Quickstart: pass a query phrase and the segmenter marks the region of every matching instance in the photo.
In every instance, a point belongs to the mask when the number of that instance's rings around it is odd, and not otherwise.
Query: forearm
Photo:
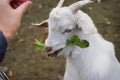
[[[7,48],[7,41],[2,32],[0,30],[0,61],[1,63],[3,59]]]

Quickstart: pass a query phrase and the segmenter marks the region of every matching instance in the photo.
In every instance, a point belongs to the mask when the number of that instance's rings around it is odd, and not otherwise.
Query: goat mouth
[[[51,54],[48,54],[48,56],[53,57],[57,57],[57,55],[64,49],[62,48],[58,50],[57,50]]]

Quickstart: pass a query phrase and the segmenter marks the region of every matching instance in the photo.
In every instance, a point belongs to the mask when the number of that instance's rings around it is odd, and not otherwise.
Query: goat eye
[[[69,29],[66,29],[62,34],[67,33],[69,33],[73,30]]]

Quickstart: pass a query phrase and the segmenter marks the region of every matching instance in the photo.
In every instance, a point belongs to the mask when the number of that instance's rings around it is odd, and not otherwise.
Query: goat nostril
[[[46,47],[46,52],[50,52],[52,49],[52,47]]]

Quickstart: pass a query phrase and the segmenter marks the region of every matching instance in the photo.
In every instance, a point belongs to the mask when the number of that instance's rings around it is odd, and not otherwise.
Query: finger
[[[27,1],[25,2],[19,6],[16,10],[21,17],[28,9],[32,4],[32,2],[31,1]]]
[[[13,0],[8,0],[8,4],[9,3]]]
[[[11,2],[13,0],[1,0],[0,3],[1,4],[7,4]]]
[[[8,3],[9,3],[13,0],[4,0]]]
[[[13,1],[11,0],[1,0],[0,3],[0,8],[9,9],[10,9],[10,1]]]

